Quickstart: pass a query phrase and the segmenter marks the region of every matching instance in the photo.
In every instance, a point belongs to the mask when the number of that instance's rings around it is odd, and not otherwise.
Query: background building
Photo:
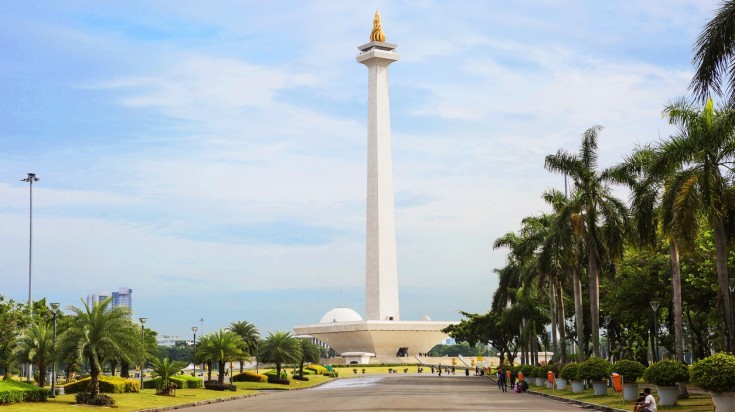
[[[120,306],[126,307],[132,312],[132,289],[124,287],[122,287],[116,292],[99,291],[95,293],[87,295],[86,302],[90,307],[101,302],[106,299],[112,297],[112,301],[109,307],[110,311],[113,308]]]

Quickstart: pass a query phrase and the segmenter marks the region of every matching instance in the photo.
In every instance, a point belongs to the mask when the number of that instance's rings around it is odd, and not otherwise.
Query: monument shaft
[[[367,187],[366,296],[366,320],[399,320],[399,305],[396,248],[394,198],[392,172],[392,160],[388,74],[388,65],[397,60],[400,56],[394,52],[395,45],[374,41],[359,48],[364,52],[357,57],[357,61],[367,66],[368,70],[368,154]]]

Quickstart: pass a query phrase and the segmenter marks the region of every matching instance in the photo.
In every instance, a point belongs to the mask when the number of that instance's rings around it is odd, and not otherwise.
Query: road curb
[[[556,401],[573,404],[583,407],[587,409],[591,409],[600,411],[605,412],[629,412],[628,410],[615,408],[591,403],[583,401],[572,399],[567,398],[546,393],[538,392],[529,389],[525,392],[534,395],[548,398]]]

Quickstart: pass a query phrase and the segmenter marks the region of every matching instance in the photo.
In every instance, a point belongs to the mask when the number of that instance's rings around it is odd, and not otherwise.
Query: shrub
[[[100,393],[115,393],[138,392],[140,391],[140,384],[138,380],[134,379],[127,379],[115,376],[109,376],[99,375],[99,385]],[[63,386],[66,394],[70,394],[84,392],[91,392],[90,388],[91,378],[85,378]],[[147,388],[149,386],[144,383]]]
[[[235,391],[237,390],[236,386],[224,383],[220,384],[219,382],[215,381],[206,381],[204,384],[205,389],[212,390],[222,391],[226,390]]]
[[[533,373],[535,367],[532,365],[527,365],[521,365],[520,368],[520,372],[522,372],[525,378],[531,377],[531,376]]]
[[[611,366],[608,360],[597,357],[591,357],[580,364],[577,374],[577,378],[580,380],[584,380],[599,381],[607,379],[610,374],[610,370]]]
[[[577,376],[579,367],[579,363],[569,363],[564,365],[560,372],[560,377],[565,380],[576,381],[578,380]]]
[[[678,382],[685,383],[689,381],[689,373],[688,369],[683,363],[673,360],[664,360],[650,365],[644,372],[643,377],[646,382],[652,383],[658,386],[675,386]]]
[[[553,372],[555,377],[559,376],[560,368],[558,364],[554,363],[548,363],[545,367],[546,374],[545,372],[544,377],[547,377],[547,372],[549,371]]]
[[[324,366],[316,364],[312,364],[307,366],[303,369],[314,371],[314,373],[319,374],[324,374],[328,371],[327,370]]]
[[[97,406],[116,407],[116,403],[114,399],[108,395],[103,394],[99,394],[95,397],[91,397],[91,393],[80,392],[75,395],[76,403],[79,404],[92,405]]]
[[[268,383],[277,384],[290,385],[290,380],[288,379],[280,378],[280,379],[274,376],[268,376]]]
[[[0,381],[0,404],[4,404],[26,402],[44,402],[47,400],[48,390],[26,383],[12,380]]]
[[[265,374],[259,374],[252,371],[246,371],[239,374],[234,375],[232,378],[234,382],[267,382],[268,378]]]
[[[543,366],[538,366],[534,367],[534,369],[533,373],[535,378],[541,378],[545,379],[547,376],[546,368]]]
[[[201,388],[203,387],[203,382],[202,378],[198,378],[190,376],[184,375],[177,375],[168,379],[178,389]],[[162,378],[158,377],[156,378],[144,381],[144,387],[147,389],[157,389],[161,387]],[[139,382],[136,381],[138,385],[139,387]],[[233,378],[234,381],[234,375]]]
[[[717,393],[726,392],[735,390],[735,356],[730,355],[723,353],[718,353],[694,363],[691,367],[690,376],[692,383],[702,389]]]
[[[272,378],[277,378],[277,371],[273,370],[270,370],[264,373],[269,379]],[[286,370],[282,369],[281,372],[281,377],[282,379],[286,379],[287,378],[287,374]]]
[[[293,378],[294,380],[305,381],[309,381],[309,378],[304,376],[300,376],[294,375]]]
[[[612,372],[615,372],[623,376],[625,383],[635,383],[638,379],[642,377],[645,370],[645,367],[640,363],[636,361],[630,360],[621,360],[616,362],[615,362],[611,369]]]

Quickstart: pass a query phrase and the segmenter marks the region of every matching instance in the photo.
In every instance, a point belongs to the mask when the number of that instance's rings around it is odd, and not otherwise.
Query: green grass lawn
[[[568,390],[557,390],[552,394],[562,397],[610,407],[614,407],[619,409],[632,410],[634,403],[633,401],[628,401],[623,404],[622,399],[619,394],[608,388],[608,396],[594,396],[591,388],[587,389],[583,392],[578,394],[571,393],[571,385]],[[658,405],[658,410],[663,411],[690,411],[695,412],[714,411],[714,406],[708,394],[694,393],[690,392],[690,399],[679,399],[677,406],[662,406]],[[552,390],[544,387],[537,387],[532,385],[529,389],[537,392],[552,393]],[[654,396],[658,399],[654,385],[652,389]]]

